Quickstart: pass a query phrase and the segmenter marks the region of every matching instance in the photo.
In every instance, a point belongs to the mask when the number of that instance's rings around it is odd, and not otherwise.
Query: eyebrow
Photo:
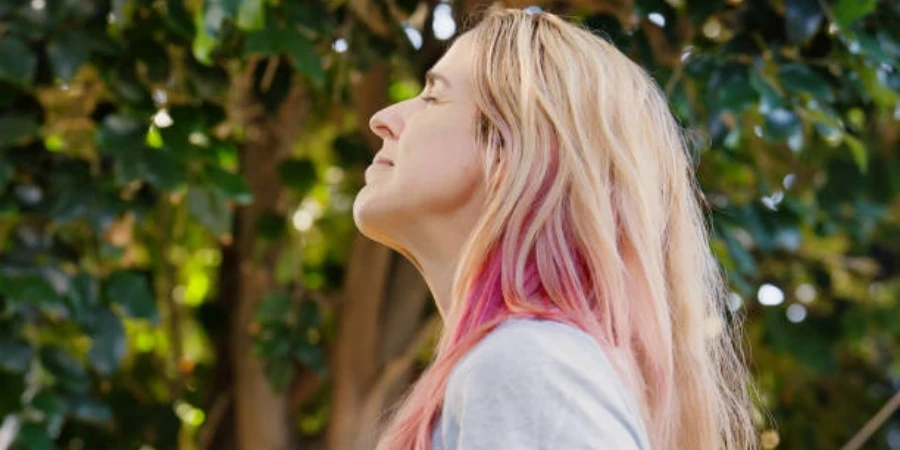
[[[452,87],[452,86],[447,77],[443,75],[432,70],[430,70],[425,74],[426,84],[434,85],[435,81],[440,81],[444,83],[448,88]]]

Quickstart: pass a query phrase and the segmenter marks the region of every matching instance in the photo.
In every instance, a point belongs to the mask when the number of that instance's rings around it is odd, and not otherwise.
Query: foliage
[[[347,2],[252,0],[11,0],[0,5],[0,281],[0,421],[18,449],[87,448],[190,448],[212,407],[217,342],[234,313],[219,305],[220,273],[235,231],[235,214],[256,201],[238,162],[254,129],[241,119],[246,112],[235,101],[246,88],[268,116],[276,116],[288,93],[301,86],[314,110],[291,157],[277,170],[292,208],[265,213],[255,225],[257,254],[274,245],[290,248],[277,262],[278,291],[269,293],[256,314],[254,344],[275,387],[288,388],[300,367],[312,368],[327,379],[328,345],[338,309],[322,298],[340,290],[352,227],[348,208],[367,156],[351,84],[352,76],[385,59],[391,63],[395,92],[406,92],[423,64],[400,26],[404,20],[416,21],[414,0],[394,2],[387,35],[372,31]],[[748,316],[748,337],[762,402],[772,412],[778,431],[763,434],[766,445],[789,449],[838,448],[900,385],[900,321],[896,320],[900,293],[900,169],[897,120],[900,116],[900,4],[891,1],[745,0],[635,0],[633,11],[618,15],[604,2],[556,2],[558,9],[606,36],[646,68],[667,91],[678,117],[688,129],[702,187],[711,206],[715,250],[730,275],[734,311]],[[295,408],[300,434],[320,435],[327,420],[327,390],[313,409]],[[885,449],[887,429],[900,430],[895,419],[868,447]],[[350,50],[337,52],[339,38]],[[773,426],[761,416],[761,429]]]

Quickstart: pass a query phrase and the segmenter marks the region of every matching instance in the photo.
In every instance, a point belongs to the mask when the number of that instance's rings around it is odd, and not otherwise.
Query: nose
[[[373,133],[383,139],[397,139],[403,127],[404,123],[403,117],[400,113],[400,103],[382,109],[373,115],[369,121],[369,127]]]

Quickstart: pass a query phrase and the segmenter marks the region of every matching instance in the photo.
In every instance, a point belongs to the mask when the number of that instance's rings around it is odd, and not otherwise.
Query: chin
[[[380,211],[380,208],[374,204],[375,202],[368,187],[363,187],[354,201],[352,211],[354,223],[357,229],[365,236],[380,242],[381,240],[376,237],[381,234],[378,230],[384,228],[378,224],[384,221],[378,219],[385,216],[385,211]]]
[[[394,242],[390,237],[383,233],[384,227],[375,226],[371,221],[367,221],[364,217],[361,220],[354,217],[355,224],[357,229],[362,235],[371,240],[387,247],[395,249]]]
[[[365,194],[366,187],[363,187],[354,200],[352,207],[352,214],[354,223],[356,227],[361,233],[366,234],[365,230],[366,228],[367,217],[366,207],[367,199],[363,198]]]
[[[397,234],[403,225],[398,219],[402,213],[399,209],[388,207],[393,205],[387,205],[382,202],[377,202],[365,192],[360,192],[353,204],[353,218],[355,226],[361,234],[369,239],[392,249],[398,250],[401,236]]]

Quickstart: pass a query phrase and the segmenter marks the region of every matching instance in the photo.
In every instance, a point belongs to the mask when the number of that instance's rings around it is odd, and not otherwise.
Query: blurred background
[[[387,104],[419,94],[425,72],[483,1],[381,0],[1,0],[0,5],[0,450],[202,450],[369,449],[380,413],[397,399],[428,361],[440,323],[426,287],[414,268],[397,254],[360,236],[353,226],[350,209],[364,169],[381,143],[365,126],[370,115]],[[844,448],[900,450],[900,100],[900,2],[893,0],[580,0],[539,2],[509,0],[507,6],[560,13],[606,37],[649,71],[669,96],[673,110],[688,132],[691,150],[710,206],[712,246],[730,279],[729,317],[746,317],[746,346],[759,392],[757,421],[764,449],[840,449],[862,429],[861,439]]]

